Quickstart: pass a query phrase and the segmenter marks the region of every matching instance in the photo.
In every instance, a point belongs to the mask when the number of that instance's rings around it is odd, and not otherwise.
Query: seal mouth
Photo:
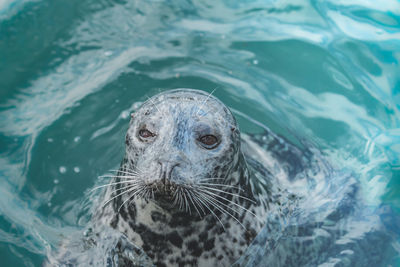
[[[163,180],[159,180],[148,184],[148,186],[152,191],[154,194],[155,199],[165,199],[172,200],[179,186],[174,182],[171,181],[167,179]]]

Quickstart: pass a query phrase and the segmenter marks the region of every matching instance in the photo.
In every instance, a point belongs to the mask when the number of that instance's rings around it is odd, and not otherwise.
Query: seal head
[[[185,193],[211,188],[220,190],[222,185],[227,183],[230,177],[230,173],[238,168],[240,141],[240,136],[236,122],[230,111],[217,99],[201,91],[186,89],[178,89],[160,94],[148,100],[133,116],[126,137],[126,160],[125,171],[134,174],[138,189],[131,191],[148,197],[153,196],[157,203],[165,208],[172,203],[182,207],[186,204],[178,201],[184,201]],[[193,208],[208,214],[205,207],[189,200],[190,204],[186,209]]]

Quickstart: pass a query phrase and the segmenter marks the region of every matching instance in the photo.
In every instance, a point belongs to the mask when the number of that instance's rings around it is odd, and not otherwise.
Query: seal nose
[[[171,178],[171,174],[174,168],[179,165],[179,163],[170,161],[158,161],[158,162],[161,166],[161,168],[160,177],[163,184],[166,185],[167,183]]]

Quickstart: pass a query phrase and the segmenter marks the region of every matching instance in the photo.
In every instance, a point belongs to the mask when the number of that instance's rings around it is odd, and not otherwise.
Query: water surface
[[[251,133],[261,130],[248,117],[266,125],[275,132],[298,144],[300,139],[317,148],[337,169],[352,172],[361,189],[357,205],[363,207],[360,217],[365,224],[358,224],[361,234],[354,231],[349,240],[362,240],[372,226],[393,237],[388,247],[387,261],[381,265],[399,265],[400,200],[400,67],[400,2],[393,0],[382,1],[272,1],[182,1],[93,1],[2,0],[0,6],[0,254],[4,266],[40,266],[48,252],[72,233],[83,230],[89,219],[92,200],[87,199],[89,189],[99,182],[97,177],[118,166],[124,151],[124,135],[128,125],[129,113],[149,96],[171,88],[195,88],[210,92],[217,87],[213,94],[235,110],[242,132]],[[321,199],[331,196],[334,204],[336,193],[325,183],[320,183],[327,195],[320,194]],[[338,179],[332,184],[345,186],[347,181]],[[372,253],[374,246],[362,249],[360,253]],[[324,263],[329,267],[336,262],[328,257]]]

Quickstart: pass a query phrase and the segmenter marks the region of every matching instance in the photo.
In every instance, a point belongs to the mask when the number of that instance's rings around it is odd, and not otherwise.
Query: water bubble
[[[81,138],[80,136],[76,136],[74,139],[74,142],[79,142]]]
[[[75,173],[79,173],[80,172],[80,168],[76,166],[77,167],[73,167],[75,168],[73,169]]]
[[[260,62],[258,60],[254,59],[253,62],[254,65],[256,65]]]
[[[59,180],[58,179],[54,179],[53,182],[55,184],[59,184]]]
[[[128,118],[130,113],[127,111],[123,111],[121,114],[121,118],[124,119]]]
[[[67,169],[65,166],[60,166],[59,168],[59,172],[62,174],[66,173]]]
[[[180,78],[180,73],[176,73],[175,76],[176,78]]]
[[[50,144],[51,143],[54,141],[52,138],[48,138],[47,140]]]
[[[104,53],[105,57],[106,55],[107,57],[112,55],[114,53],[111,51],[105,51]]]

